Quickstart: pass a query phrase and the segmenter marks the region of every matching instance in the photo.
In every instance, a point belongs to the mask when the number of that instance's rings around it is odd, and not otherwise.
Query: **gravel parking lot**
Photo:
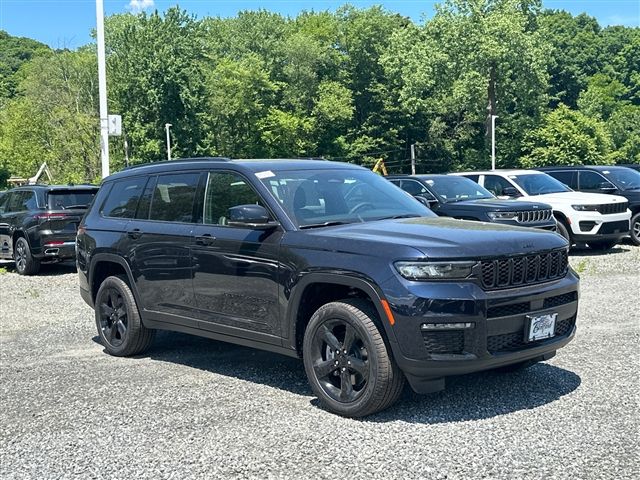
[[[387,411],[361,421],[342,418],[319,409],[305,378],[302,362],[281,356],[181,334],[161,333],[150,352],[140,358],[116,358],[105,355],[97,342],[92,311],[80,299],[74,267],[65,265],[46,267],[38,277],[20,277],[8,263],[0,272],[0,360],[2,407],[0,411],[0,474],[3,479],[22,478],[302,478],[640,478],[639,354],[640,338],[640,248],[624,244],[605,254],[577,250],[570,261],[582,276],[578,337],[552,360],[516,374],[482,373],[452,379],[445,392],[421,397],[407,390],[399,403]]]

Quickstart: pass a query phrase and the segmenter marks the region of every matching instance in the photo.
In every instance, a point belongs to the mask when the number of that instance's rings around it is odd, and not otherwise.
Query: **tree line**
[[[360,9],[347,5],[335,11],[304,12],[293,18],[266,11],[244,11],[231,18],[197,18],[175,6],[163,13],[115,14],[105,19],[109,112],[122,114],[124,137],[110,137],[111,169],[166,158],[164,123],[172,123],[173,156],[288,157],[319,157],[370,165],[383,158],[390,171],[408,172],[411,145],[415,145],[419,173],[490,167],[490,115],[496,115],[497,163],[498,167],[533,167],[552,164],[640,163],[640,29],[618,26],[602,28],[593,17],[545,9],[539,0],[447,0],[437,7],[434,17],[419,23],[379,7]],[[70,182],[97,181],[100,173],[99,127],[96,48],[93,43],[74,50],[53,50],[36,41],[0,33],[0,166],[6,173],[30,177],[45,160],[57,181]]]

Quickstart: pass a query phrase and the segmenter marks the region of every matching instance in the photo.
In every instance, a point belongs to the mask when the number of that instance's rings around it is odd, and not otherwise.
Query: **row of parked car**
[[[81,297],[94,309],[96,329],[107,354],[119,356],[141,355],[151,344],[156,330],[174,330],[302,358],[312,391],[329,411],[358,418],[384,409],[397,401],[407,381],[418,394],[443,390],[446,377],[488,369],[515,370],[551,358],[575,336],[578,304],[578,277],[568,264],[569,241],[551,230],[566,224],[565,237],[601,248],[629,232],[628,200],[617,196],[574,192],[545,173],[526,171],[470,172],[446,176],[390,177],[391,182],[360,166],[316,160],[237,160],[212,158],[179,160],[133,167],[108,177],[100,187],[21,187],[0,198],[2,255],[15,258],[18,273],[35,273],[40,262],[76,257]],[[506,182],[499,196],[518,197],[510,201],[497,200],[488,190],[498,177]],[[631,192],[638,175],[625,170],[617,172]],[[488,220],[481,222],[438,217],[434,212],[461,218]],[[545,205],[529,201],[529,197],[545,199]],[[540,228],[515,228],[510,225],[528,225]],[[418,202],[401,189],[418,196]]]

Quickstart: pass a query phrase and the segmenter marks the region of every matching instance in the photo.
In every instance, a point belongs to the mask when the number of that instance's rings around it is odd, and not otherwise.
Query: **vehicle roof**
[[[541,167],[537,170],[544,171],[571,170],[584,169],[595,170],[599,171],[615,169],[620,168],[630,168],[623,165],[573,165],[571,166],[557,166]]]
[[[18,190],[37,190],[41,191],[48,190],[78,190],[99,189],[99,185],[86,184],[60,185],[34,184],[36,185],[26,185],[18,186],[4,192],[2,193],[7,193],[11,191]]]
[[[519,169],[498,169],[494,170],[474,171],[454,172],[454,174],[461,175],[471,174],[474,175],[487,175],[491,174],[506,175],[514,175],[537,174],[542,174],[543,172],[535,170]]]
[[[391,174],[393,175],[388,175],[384,178],[415,178],[419,179],[436,178],[450,178],[450,176],[446,174],[417,174],[413,175],[403,174]]]
[[[364,169],[353,164],[312,159],[232,159],[217,157],[200,157],[198,158],[184,158],[137,165],[118,172],[108,177],[109,180],[141,174],[148,174],[184,170],[204,170],[212,166],[221,167],[228,166],[240,171],[258,172],[271,170],[282,171],[292,170],[343,169]]]

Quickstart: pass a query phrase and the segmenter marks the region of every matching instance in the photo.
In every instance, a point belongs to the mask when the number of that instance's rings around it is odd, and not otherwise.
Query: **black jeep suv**
[[[556,222],[550,205],[537,202],[515,202],[508,200],[500,200],[483,187],[468,178],[448,175],[393,175],[385,177],[390,181],[404,190],[429,207],[436,215],[461,219],[499,223],[507,225],[533,227],[556,231]]]
[[[383,178],[363,168],[347,164],[312,160],[258,160],[186,159],[130,168],[106,179],[78,230],[77,259],[81,296],[94,308],[98,334],[108,354],[123,356],[139,354],[150,345],[155,328],[179,331],[301,357],[313,391],[329,410],[347,416],[363,416],[389,407],[399,396],[406,378],[416,392],[431,392],[444,388],[444,377],[495,368],[520,368],[551,357],[574,337],[578,296],[578,278],[568,265],[568,244],[561,236],[542,230],[441,218]]]
[[[39,271],[41,263],[52,263],[75,258],[75,240],[77,227],[89,204],[97,192],[99,187],[90,185],[64,186],[33,185],[15,188],[4,193],[0,198],[0,258],[14,260],[18,274],[29,275],[35,274]]]

